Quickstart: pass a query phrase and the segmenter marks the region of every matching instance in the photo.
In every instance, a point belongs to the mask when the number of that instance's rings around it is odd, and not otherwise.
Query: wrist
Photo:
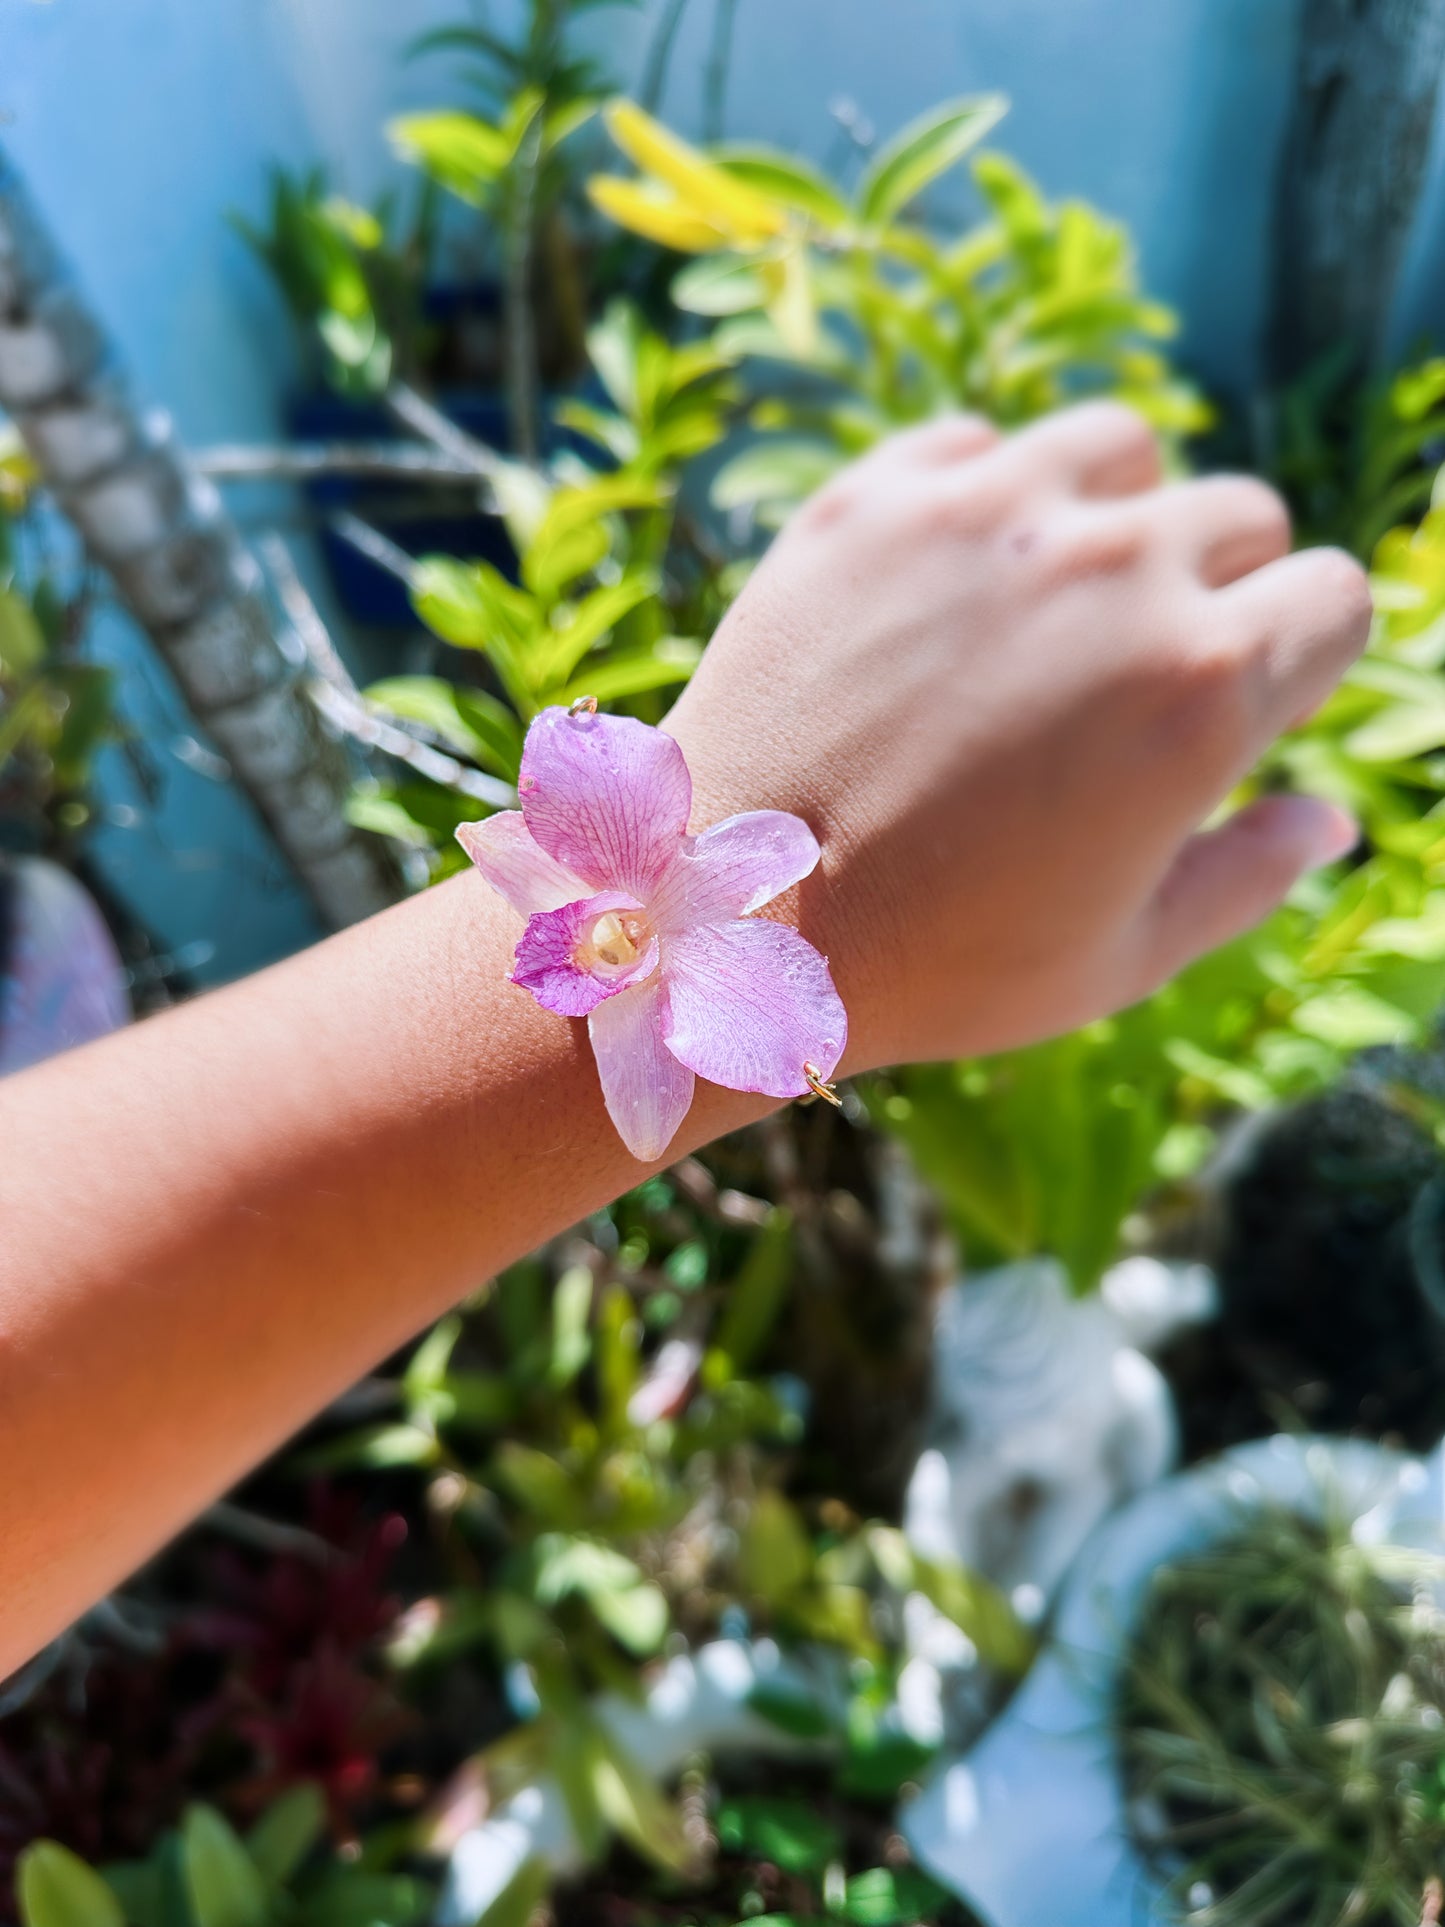
[[[860,907],[871,894],[862,882],[857,844],[817,789],[806,756],[790,755],[761,735],[748,745],[720,741],[708,726],[694,727],[686,710],[669,718],[665,727],[682,745],[694,783],[690,827],[696,833],[730,816],[758,810],[780,810],[801,818],[816,838],[821,855],[814,871],[753,914],[792,927],[825,958],[848,1015],[848,1044],[837,1075],[853,1075],[886,1061],[878,1049],[872,1010],[882,1007],[873,989],[880,981],[880,960],[872,956],[866,933],[886,926],[884,919]]]

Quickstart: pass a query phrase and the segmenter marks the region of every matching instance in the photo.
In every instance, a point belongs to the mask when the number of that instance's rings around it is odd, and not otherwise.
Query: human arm
[[[994,1049],[1059,1030],[1136,998],[1191,956],[1264,915],[1305,865],[1339,853],[1349,828],[1322,804],[1276,798],[1201,842],[1191,834],[1275,734],[1320,699],[1365,639],[1369,603],[1356,565],[1328,554],[1286,560],[1283,511],[1259,485],[1228,480],[1160,489],[1157,452],[1142,425],[1121,410],[1091,407],[999,443],[981,424],[955,420],[897,439],[834,482],[776,543],[669,721],[693,772],[696,826],[738,809],[779,808],[804,816],[823,847],[818,871],[775,909],[827,954],[851,1018],[846,1072],[895,1061]],[[521,920],[471,875],[442,886],[258,978],[0,1085],[0,1535],[8,1565],[0,1612],[0,1674],[14,1665],[348,1383],[471,1287],[642,1176],[607,1121],[582,1026],[544,1013],[506,979]],[[768,1102],[702,1085],[671,1156],[761,1114]]]

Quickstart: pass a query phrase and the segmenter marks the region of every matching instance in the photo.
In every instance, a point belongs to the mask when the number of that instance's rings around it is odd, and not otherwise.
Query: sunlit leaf
[[[615,100],[604,112],[610,135],[643,173],[663,183],[688,209],[726,237],[745,244],[761,242],[781,234],[787,226],[786,213],[773,200],[709,160],[628,100]]]
[[[860,181],[856,198],[860,217],[869,226],[882,226],[894,220],[920,192],[977,146],[1007,113],[1008,101],[1001,95],[984,95],[946,102],[917,118],[883,146],[871,160]]]
[[[852,214],[845,200],[823,173],[798,156],[762,146],[729,144],[711,149],[708,157],[726,172],[774,202],[807,215],[828,230],[848,227]]]
[[[196,1927],[265,1927],[270,1904],[262,1875],[229,1823],[216,1809],[197,1803],[187,1808],[181,1823],[181,1846],[185,1883]]]
[[[71,1850],[52,1840],[37,1840],[23,1850],[17,1862],[16,1897],[23,1927],[126,1927],[119,1901],[105,1881]]]

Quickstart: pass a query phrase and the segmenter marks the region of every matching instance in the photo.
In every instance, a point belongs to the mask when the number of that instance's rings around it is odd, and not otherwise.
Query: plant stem
[[[505,264],[506,389],[512,451],[521,461],[535,466],[539,453],[537,410],[538,387],[536,325],[531,286],[534,232],[534,211],[542,138],[542,120],[540,112],[533,120],[521,142],[512,168],[506,211]]]
[[[646,62],[640,90],[640,104],[651,113],[655,112],[661,100],[676,36],[689,0],[668,0],[654,33]]]
[[[705,75],[703,121],[704,139],[710,143],[721,141],[724,133],[727,85],[731,60],[733,34],[738,0],[716,0],[711,46]]]

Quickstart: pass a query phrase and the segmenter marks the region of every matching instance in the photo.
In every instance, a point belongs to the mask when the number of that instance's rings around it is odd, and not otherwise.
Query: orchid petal
[[[542,850],[595,888],[627,889],[644,901],[678,854],[691,806],[691,782],[680,746],[663,732],[630,718],[573,712],[556,707],[543,710],[531,725],[525,742],[518,787],[525,824]]]
[[[691,1105],[695,1076],[667,1048],[662,1040],[669,1000],[659,973],[594,1008],[589,1017],[589,1032],[608,1113],[628,1150],[642,1162],[653,1162],[663,1155]]]
[[[820,855],[817,839],[802,818],[780,811],[755,811],[733,816],[688,839],[652,902],[653,921],[664,934],[736,919],[761,908],[814,870]]]
[[[801,1068],[809,1061],[823,1079],[829,1078],[841,1057],[847,1034],[847,1017],[823,956],[791,928],[760,918],[704,927],[669,938],[664,961],[669,1020],[664,1036],[668,1049],[698,1075],[725,1086],[784,1099],[804,1095],[809,1086]]]
[[[509,811],[457,827],[456,838],[483,878],[525,917],[556,909],[587,895],[590,886],[545,852],[533,839],[520,811]]]
[[[529,991],[541,1006],[569,1018],[587,1015],[605,1000],[613,997],[657,969],[659,941],[654,934],[632,966],[601,971],[586,968],[577,958],[578,947],[592,926],[608,912],[640,910],[641,906],[625,893],[609,892],[531,916],[517,946],[512,982]]]

